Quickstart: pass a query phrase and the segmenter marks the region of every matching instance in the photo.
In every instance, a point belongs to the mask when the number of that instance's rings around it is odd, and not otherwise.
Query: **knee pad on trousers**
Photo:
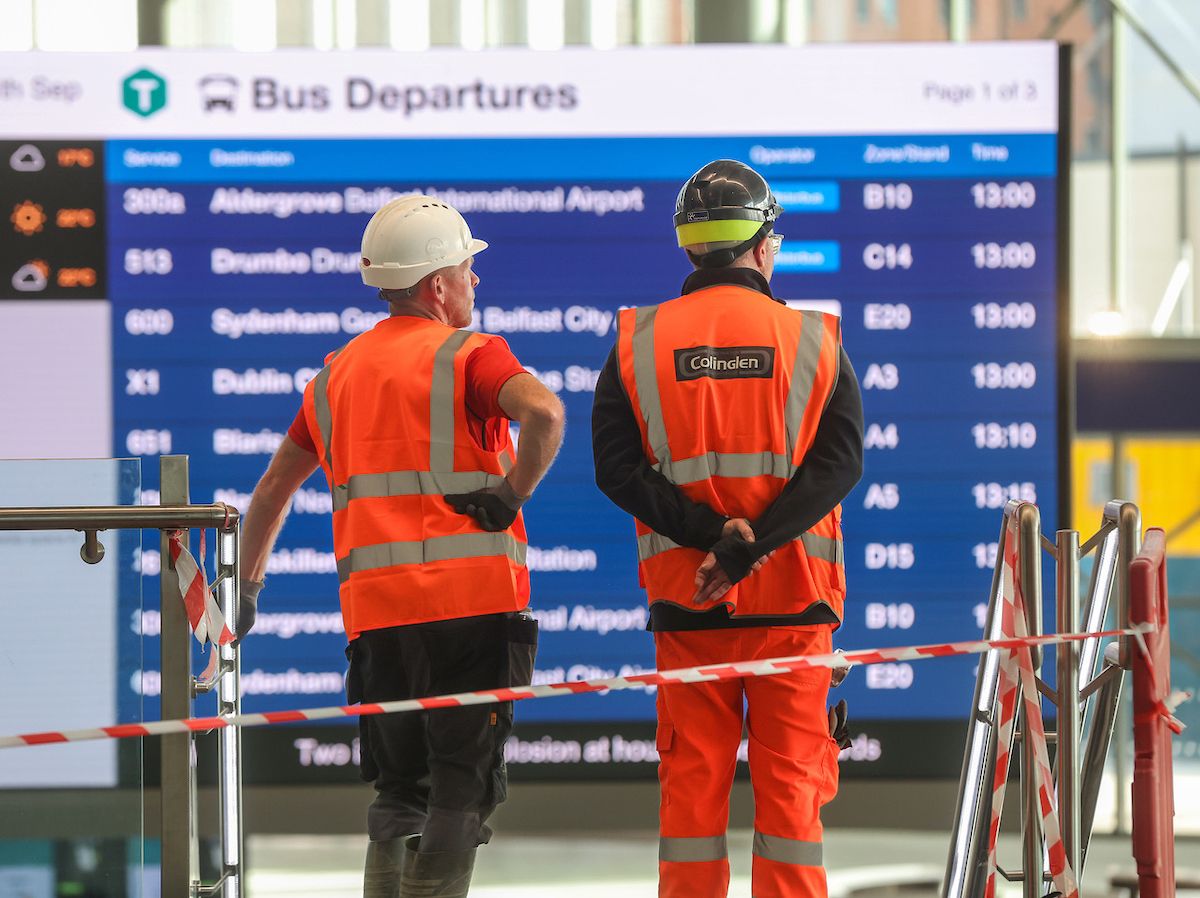
[[[483,822],[486,815],[478,811],[463,811],[431,807],[425,825],[422,829],[422,844],[430,851],[452,851],[473,849],[490,841],[492,830]]]

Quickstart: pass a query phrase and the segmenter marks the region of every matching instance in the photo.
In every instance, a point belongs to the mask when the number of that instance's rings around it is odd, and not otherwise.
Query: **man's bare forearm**
[[[507,476],[508,483],[518,496],[530,496],[551,465],[562,443],[565,420],[565,414],[561,401],[530,374],[519,374],[510,379],[501,389],[498,399],[500,406],[509,416],[520,424],[520,435],[516,461]]]
[[[263,579],[272,548],[287,516],[293,494],[317,466],[316,456],[299,447],[290,438],[285,438],[253,493],[250,506],[243,519],[241,542],[241,576],[246,579],[258,581]]]
[[[522,421],[516,462],[506,477],[517,495],[528,496],[532,493],[552,464],[562,443],[564,428],[564,415],[556,414],[530,416],[528,421]]]

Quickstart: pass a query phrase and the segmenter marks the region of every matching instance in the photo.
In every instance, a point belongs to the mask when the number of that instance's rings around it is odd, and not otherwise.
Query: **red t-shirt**
[[[501,445],[508,417],[498,403],[498,396],[501,389],[512,376],[525,372],[524,368],[512,353],[504,339],[491,335],[485,344],[471,352],[466,362],[466,390],[467,420],[472,437],[484,449],[494,449]],[[316,446],[301,408],[288,430],[288,437],[306,451],[316,454]]]

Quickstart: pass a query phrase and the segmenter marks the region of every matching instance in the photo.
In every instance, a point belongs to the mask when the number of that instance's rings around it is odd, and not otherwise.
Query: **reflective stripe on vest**
[[[812,326],[814,319],[809,317],[802,328],[793,368],[791,384],[785,407],[785,422],[787,434],[787,446],[793,457],[797,445],[805,411],[813,390],[819,364],[825,329],[823,316],[814,320],[821,322],[819,327]]]
[[[723,834],[718,836],[704,837],[660,837],[659,860],[667,862],[705,862],[725,859],[727,855],[726,836]]]
[[[754,831],[752,853],[757,856],[777,862],[800,866],[821,866],[823,861],[823,846],[821,842],[810,842],[765,834]]]
[[[635,323],[632,341],[634,375],[644,422],[646,426],[647,440],[659,466],[670,466],[670,456],[658,385],[654,355],[654,325],[657,306],[637,307],[635,314]]]
[[[451,333],[435,354],[430,400],[430,459],[428,471],[396,471],[374,474],[354,475],[333,489],[333,511],[344,510],[354,499],[415,495],[436,495],[473,491],[498,483],[501,478],[481,472],[454,472],[455,380],[454,357],[471,336],[469,331],[457,330]],[[314,411],[325,450],[326,463],[331,471],[332,411],[328,397],[328,383],[332,361],[343,351],[339,349],[314,379]]]
[[[314,409],[316,422],[325,452],[325,458],[326,464],[332,473],[333,468],[331,452],[332,430],[332,412],[328,400],[327,392],[332,362],[346,347],[344,346],[335,351],[314,379]]]
[[[352,500],[358,499],[421,495],[439,495],[470,492],[499,484],[503,476],[479,472],[447,472],[398,471],[385,473],[352,475],[347,482],[333,492],[333,510],[338,511],[346,508]]]
[[[430,403],[430,457],[429,470],[436,472],[450,472],[454,471],[455,387],[454,357],[473,334],[464,330],[453,331],[435,354]]]
[[[805,531],[797,539],[801,542],[808,557],[839,565],[844,564],[844,549],[842,540]],[[653,532],[637,535],[637,545],[639,560],[644,562],[653,557],[671,550],[683,547],[661,534]]]
[[[766,475],[788,480],[795,470],[787,457],[773,453],[727,453],[709,452],[704,455],[678,461],[668,461],[659,468],[674,484],[683,485],[703,481],[715,477],[745,478]]]
[[[480,471],[455,471],[455,357],[473,334],[457,329],[449,335],[435,353],[430,395],[430,458],[428,471],[407,470],[353,475],[332,490],[333,511],[343,511],[356,499],[469,492],[499,483],[503,476]],[[383,543],[353,548],[347,556],[337,560],[339,581],[345,583],[352,573],[406,564],[419,564],[457,559],[505,556],[520,566],[525,564],[527,546],[505,531],[448,535],[425,540]],[[339,349],[314,380],[314,412],[324,447],[326,464],[331,474],[332,412],[328,394],[329,371]]]
[[[785,407],[788,457],[772,453],[725,453],[709,452],[704,455],[676,461],[672,459],[661,402],[654,353],[654,331],[657,306],[636,308],[634,330],[631,342],[634,374],[638,399],[650,449],[657,460],[653,467],[674,484],[683,485],[706,480],[713,476],[750,478],[764,475],[790,479],[798,469],[793,461],[806,408],[812,393],[820,360],[825,330],[824,317],[816,315],[806,317],[793,365],[791,385]]]
[[[519,565],[525,565],[526,545],[505,532],[484,532],[451,535],[420,541],[396,542],[371,545],[352,549],[347,557],[337,560],[339,581],[345,583],[353,573],[400,565],[419,564],[465,558],[505,556]]]

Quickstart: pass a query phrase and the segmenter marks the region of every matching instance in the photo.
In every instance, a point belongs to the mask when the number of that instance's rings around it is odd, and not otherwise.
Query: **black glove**
[[[259,594],[264,585],[264,581],[254,581],[241,578],[239,582],[240,590],[236,626],[236,643],[248,634],[254,625],[256,619],[257,603]]]
[[[484,530],[495,532],[508,529],[513,523],[520,508],[529,497],[518,496],[512,488],[508,481],[505,479],[495,486],[463,494],[448,494],[443,497],[454,509],[457,513],[472,516]]]
[[[735,532],[718,540],[710,549],[715,556],[718,563],[732,584],[736,584],[749,575],[755,563],[762,555],[753,542],[746,541],[740,534]]]
[[[828,715],[829,731],[831,737],[841,749],[849,748],[852,743],[848,730],[847,702],[843,699],[833,707],[829,709]]]

